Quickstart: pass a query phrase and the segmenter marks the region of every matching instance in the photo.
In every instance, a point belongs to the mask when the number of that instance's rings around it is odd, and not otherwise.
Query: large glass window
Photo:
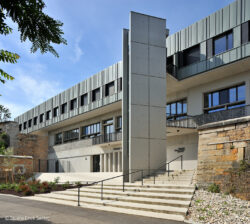
[[[94,102],[100,99],[100,88],[98,88],[92,91],[92,102]]]
[[[81,106],[87,105],[88,103],[88,94],[87,93],[82,95],[81,96]]]
[[[78,140],[79,138],[79,129],[77,129],[79,128],[75,129],[64,132],[64,142]]]
[[[233,32],[231,31],[227,33],[214,38],[213,41],[214,56],[215,55],[216,55],[231,49],[233,48]]]
[[[207,93],[204,96],[204,111],[209,113],[227,109],[231,109],[235,107],[244,106],[245,104],[245,85],[239,85],[230,88],[224,89],[218,91]]]
[[[200,61],[200,45],[195,45],[197,46],[194,46],[183,51],[183,65],[186,66],[197,62]]]
[[[115,93],[115,89],[114,82],[115,81],[111,82],[105,85],[105,95],[106,97],[109,96],[113,95]]]
[[[117,117],[116,122],[116,129],[118,132],[122,130],[122,116],[118,116],[120,117]]]
[[[62,133],[57,133],[55,136],[55,144],[61,144],[62,142]]]
[[[166,109],[167,119],[178,119],[185,118],[187,114],[187,103],[186,99],[184,99],[182,100],[177,101],[170,103],[168,103]]]
[[[85,138],[91,138],[96,136],[100,134],[100,123],[94,123],[96,124],[92,124],[87,126],[82,127],[82,136],[80,137]]]

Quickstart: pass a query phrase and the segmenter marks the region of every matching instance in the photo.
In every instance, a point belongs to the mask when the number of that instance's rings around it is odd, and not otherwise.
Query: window
[[[28,127],[30,128],[32,124],[32,119],[28,120]]]
[[[219,91],[212,92],[204,94],[204,112],[209,113],[227,109],[231,109],[235,107],[244,106],[245,104],[245,85],[240,85],[229,88],[223,89]]]
[[[213,41],[213,54],[216,55],[231,49],[233,48],[233,32],[231,31],[229,32],[227,32],[227,33],[214,38]]]
[[[89,138],[94,137],[100,134],[100,123],[94,123],[96,124],[92,124],[87,126],[82,127],[82,136],[80,137],[85,138]]]
[[[24,130],[26,130],[27,126],[27,122],[24,122],[23,127],[24,125]]]
[[[77,129],[79,128],[68,131],[64,132],[64,142],[78,140],[79,138],[79,129]]]
[[[44,120],[44,114],[40,114],[40,122],[41,124]]]
[[[53,110],[53,117],[57,117],[59,114],[59,107],[55,107]]]
[[[122,130],[122,116],[118,116],[120,117],[117,117],[116,122],[116,129],[118,132]]]
[[[37,125],[38,116],[37,118],[37,116],[33,118],[33,124],[36,125]]]
[[[61,105],[61,114],[63,114],[67,112],[67,103],[65,103]]]
[[[200,45],[195,45],[197,46],[194,46],[183,51],[183,66],[186,66],[197,62],[200,61]]]
[[[250,40],[250,21],[246,22],[241,25],[241,43],[244,44],[249,42]]]
[[[57,133],[55,136],[55,145],[63,143],[62,142],[62,133]]]
[[[105,85],[105,97],[113,95],[115,93],[115,89],[114,82],[115,81],[111,82]]]
[[[122,78],[119,78],[118,81],[118,91],[121,92],[122,90]]]
[[[81,106],[87,105],[88,103],[88,94],[87,93],[82,95],[81,96]]]
[[[46,120],[52,119],[51,118],[51,110],[50,110],[46,112]]]
[[[76,99],[72,99],[70,102],[70,110],[72,110],[76,108],[77,108],[77,99],[75,98]]]
[[[167,68],[166,66],[167,73],[172,74],[174,74],[174,66],[173,59],[173,55],[168,57],[167,58]]]
[[[94,102],[100,99],[100,88],[98,88],[92,91],[92,102]]]
[[[170,120],[175,119],[173,120],[185,118],[187,114],[187,100],[185,99],[177,101],[176,102],[168,103],[166,109],[167,119]]]
[[[22,124],[19,124],[19,131],[22,131]]]

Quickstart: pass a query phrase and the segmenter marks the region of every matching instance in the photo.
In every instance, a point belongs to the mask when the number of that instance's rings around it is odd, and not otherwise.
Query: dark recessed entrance
[[[93,172],[100,172],[100,155],[93,155]]]

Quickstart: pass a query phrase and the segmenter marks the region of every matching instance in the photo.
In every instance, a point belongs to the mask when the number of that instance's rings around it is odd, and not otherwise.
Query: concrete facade
[[[144,170],[144,175],[183,154],[183,169],[196,169],[199,162],[198,149],[199,135],[197,129],[201,125],[218,120],[226,120],[250,115],[250,20],[250,0],[237,0],[226,7],[182,30],[169,36],[169,32],[166,28],[166,20],[134,12],[130,13],[130,29],[123,29],[122,60],[30,110],[16,118],[21,132],[48,136],[49,140],[48,148],[48,162],[49,172],[121,172],[125,174],[137,170]],[[220,38],[227,41],[226,48],[218,52],[216,47]],[[180,160],[171,162],[170,169],[180,169]],[[126,181],[133,181],[139,178],[139,174],[125,177]]]

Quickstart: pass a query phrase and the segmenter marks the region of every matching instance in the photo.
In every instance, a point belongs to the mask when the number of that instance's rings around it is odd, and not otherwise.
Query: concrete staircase
[[[195,189],[193,185],[189,183],[187,184],[176,184],[177,182],[170,181],[167,183],[165,174],[159,174],[156,179],[161,178],[154,184],[151,183],[151,177],[144,180],[144,184],[142,187],[141,182],[133,183],[125,183],[125,193],[122,189],[122,184],[117,182],[104,184],[103,193],[103,200],[101,200],[101,184],[83,187],[80,190],[80,206],[86,208],[129,214],[158,218],[183,221],[187,212],[191,200]],[[77,206],[78,202],[78,189],[67,189],[69,190],[53,192],[48,194],[40,194],[27,198],[29,199],[74,206]],[[181,177],[185,177],[183,173]],[[161,181],[165,183],[158,183]]]

